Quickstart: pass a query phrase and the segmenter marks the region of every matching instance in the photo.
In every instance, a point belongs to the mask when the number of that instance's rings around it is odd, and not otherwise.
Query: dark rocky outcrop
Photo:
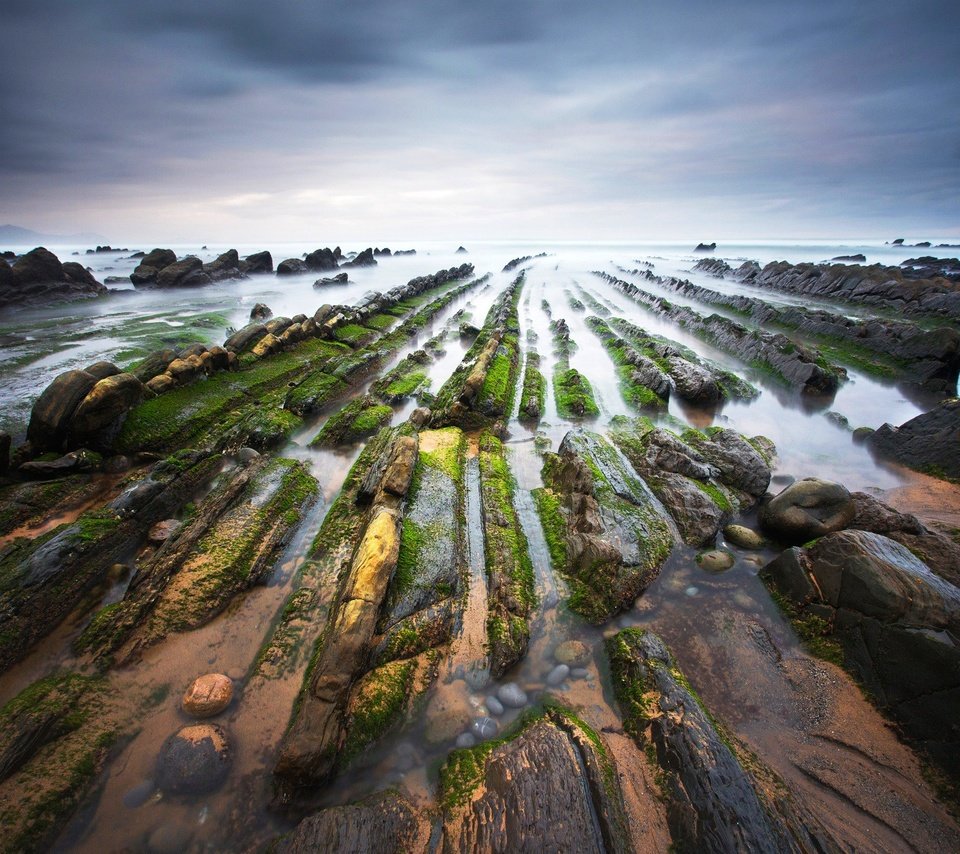
[[[807,263],[794,265],[784,261],[767,263],[762,269],[754,262],[746,262],[735,273],[736,279],[760,287],[881,307],[906,315],[938,315],[960,320],[960,292],[957,283],[944,278],[913,278],[903,267],[890,267],[877,264],[866,266],[851,264],[820,265]]]
[[[180,261],[163,268],[157,275],[154,286],[160,288],[190,287],[208,284],[211,280],[199,258],[188,256]]]
[[[837,256],[831,259],[834,262],[848,262],[863,263],[866,261],[866,257],[861,253],[857,253],[857,254]]]
[[[259,321],[268,319],[273,316],[273,312],[266,304],[257,302],[251,310],[249,318],[252,321]]]
[[[219,256],[213,261],[202,265],[203,273],[213,282],[243,277],[242,263],[235,249],[230,249]]]
[[[941,477],[960,478],[960,399],[953,398],[943,401],[933,409],[917,416],[898,427],[885,423],[866,438],[866,445],[878,456],[914,469]]]
[[[806,478],[794,482],[778,494],[761,504],[758,521],[764,531],[779,541],[790,544],[799,544],[848,527],[856,516],[856,507],[848,491],[840,484],[813,478]]]
[[[304,273],[308,271],[306,263],[302,259],[296,258],[290,258],[280,262],[276,268],[276,275],[292,275]]]
[[[70,421],[77,408],[98,381],[98,377],[85,371],[73,370],[59,375],[51,382],[34,403],[26,436],[34,448],[41,452],[49,450],[55,451],[62,450],[65,444]]]
[[[606,644],[614,688],[623,715],[625,728],[641,745],[652,748],[663,777],[671,835],[677,850],[721,852],[793,850],[797,830],[788,827],[759,793],[757,786],[686,681],[678,672],[669,650],[658,636],[641,629],[627,629],[610,638]]]
[[[954,777],[960,777],[960,734],[955,721],[960,688],[960,589],[937,576],[901,544],[873,532],[846,530],[820,538],[810,549],[790,548],[763,569],[763,576],[793,603],[801,617],[816,616],[832,638],[841,645],[844,665],[861,681],[879,705],[899,721],[910,736],[922,744],[931,756]]]
[[[135,285],[152,285],[156,280],[159,271],[177,262],[176,253],[169,249],[155,248],[141,258],[138,266],[130,276],[131,282]]]
[[[245,256],[241,270],[246,273],[250,274],[267,273],[272,273],[274,269],[272,256],[269,251],[262,251]]]
[[[716,242],[713,242],[708,244],[704,243],[700,243],[695,247],[694,252],[711,252],[715,251],[717,245]]]
[[[19,304],[30,304],[41,305],[53,302],[99,296],[106,293],[106,287],[95,279],[87,269],[75,262],[61,263],[55,254],[43,247],[38,247],[16,259],[11,267],[6,261],[0,262],[0,306]]]
[[[69,447],[87,447],[109,449],[113,439],[120,428],[122,419],[126,412],[150,394],[141,381],[131,373],[117,373],[98,381],[79,404],[69,420],[67,443]]]
[[[347,273],[339,273],[332,277],[325,277],[318,279],[314,282],[313,287],[320,288],[332,285],[339,285],[348,283],[349,278]]]
[[[329,248],[322,248],[309,253],[304,260],[307,270],[315,272],[321,272],[338,269],[338,260],[333,251]]]
[[[374,256],[372,248],[367,248],[356,255],[352,260],[344,262],[341,266],[353,268],[377,266],[377,262]]]

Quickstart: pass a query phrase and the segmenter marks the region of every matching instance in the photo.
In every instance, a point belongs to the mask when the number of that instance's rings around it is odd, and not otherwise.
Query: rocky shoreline
[[[847,376],[842,365],[795,334],[844,339],[902,359],[904,373],[933,391],[956,390],[956,335],[899,321],[848,320],[821,310],[787,309],[638,270],[622,274],[749,318],[754,327],[679,305],[603,270],[567,301],[577,317],[559,318],[559,292],[541,300],[545,253],[515,259],[491,275],[462,264],[308,314],[277,318],[262,304],[222,343],[156,351],[124,371],[105,361],[61,374],[36,398],[25,442],[6,441],[0,481],[0,681],[11,697],[0,710],[0,851],[100,844],[103,822],[131,815],[126,845],[154,850],[250,847],[283,851],[518,850],[949,850],[960,846],[960,828],[923,775],[922,762],[941,779],[941,795],[960,783],[956,721],[960,695],[960,547],[955,534],[829,479],[779,475],[775,443],[724,425],[717,415],[725,403],[749,404],[765,389],[643,325],[645,315],[669,323],[805,396],[834,396]],[[952,396],[915,418],[859,436],[875,455],[948,479],[960,478],[960,403]],[[231,252],[206,265],[150,253],[139,260],[140,287],[171,287],[272,270],[272,259]],[[378,247],[347,260],[339,250],[320,250],[278,271],[330,271],[391,254]],[[950,312],[946,285],[911,279],[909,302],[929,313]],[[666,412],[673,396],[705,415],[697,429]],[[798,272],[765,273],[763,287],[796,287]],[[146,770],[135,785],[117,769],[117,759]],[[576,354],[591,345],[612,381]],[[195,821],[201,804],[217,817],[213,827]],[[535,349],[536,327],[552,338],[552,348]],[[706,258],[697,268],[732,275]],[[821,281],[816,293],[850,291]],[[630,317],[606,298],[631,302]]]

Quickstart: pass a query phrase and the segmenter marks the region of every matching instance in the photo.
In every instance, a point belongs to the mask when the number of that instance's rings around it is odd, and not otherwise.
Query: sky
[[[756,0],[648,2],[644,0],[351,0],[162,0],[2,0],[3,49],[0,57],[0,220],[48,233],[97,232],[113,241],[226,242],[515,239],[620,240],[933,236],[960,238],[960,2],[920,0]]]

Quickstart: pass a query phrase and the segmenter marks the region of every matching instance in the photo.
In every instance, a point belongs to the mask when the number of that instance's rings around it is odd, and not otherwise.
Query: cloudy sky
[[[644,0],[351,0],[134,0],[3,0],[0,64],[0,220],[47,232],[95,231],[112,239],[221,242],[470,239],[718,239],[744,237],[960,236],[960,4],[953,0],[758,0],[651,2]]]

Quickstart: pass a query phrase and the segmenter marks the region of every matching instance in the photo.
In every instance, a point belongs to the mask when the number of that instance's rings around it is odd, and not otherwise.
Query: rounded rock
[[[475,736],[467,731],[458,736],[455,742],[456,747],[461,749],[470,748],[476,745],[477,740]]]
[[[207,718],[218,714],[228,707],[233,697],[233,686],[232,681],[226,674],[212,673],[201,676],[194,681],[187,690],[182,699],[182,709],[188,714],[197,718]]]
[[[721,549],[716,549],[697,555],[697,563],[703,569],[709,572],[721,572],[731,567],[735,561],[734,556],[728,551]]]
[[[156,523],[150,529],[148,533],[148,538],[149,542],[156,545],[160,545],[178,533],[182,527],[182,522],[175,519],[168,519]]]
[[[236,456],[238,461],[245,464],[250,462],[260,457],[260,453],[254,449],[249,447],[242,447],[237,452]]]
[[[485,700],[485,704],[488,710],[492,715],[501,716],[505,711],[503,704],[493,695],[488,695]]]
[[[504,706],[512,708],[520,708],[524,706],[528,703],[528,696],[516,683],[510,682],[500,686],[497,691],[497,696]]]
[[[216,724],[191,724],[182,728],[167,738],[160,750],[157,765],[157,784],[164,792],[178,794],[200,794],[210,792],[218,788],[225,780],[229,770],[232,754],[226,732]]]
[[[587,663],[591,657],[591,650],[585,643],[575,640],[569,640],[558,645],[554,652],[554,657],[559,663],[571,666],[581,666]]]
[[[449,691],[444,691],[435,695],[428,705],[426,711],[426,720],[425,739],[432,744],[438,744],[448,742],[467,727],[473,716],[473,710],[464,696],[460,693]]]
[[[767,545],[766,541],[760,533],[742,525],[731,524],[726,526],[723,530],[723,534],[726,540],[742,548],[756,550],[763,548]]]
[[[856,516],[856,506],[847,489],[840,484],[815,478],[805,478],[791,484],[761,507],[759,514],[759,522],[762,529],[778,539],[789,544],[801,544],[815,538],[846,528]]]
[[[492,738],[497,734],[499,728],[497,723],[493,718],[486,716],[482,716],[474,719],[471,723],[471,731],[475,737],[482,741]]]
[[[156,785],[153,780],[141,780],[141,782],[125,792],[122,798],[122,803],[129,808],[136,808],[144,804],[151,796],[156,789]]]
[[[589,678],[590,674],[588,669],[583,667],[577,667],[571,669],[570,673],[570,677],[574,679],[584,679]]]
[[[557,664],[546,677],[546,684],[552,687],[560,685],[570,674],[570,667],[566,664]]]

